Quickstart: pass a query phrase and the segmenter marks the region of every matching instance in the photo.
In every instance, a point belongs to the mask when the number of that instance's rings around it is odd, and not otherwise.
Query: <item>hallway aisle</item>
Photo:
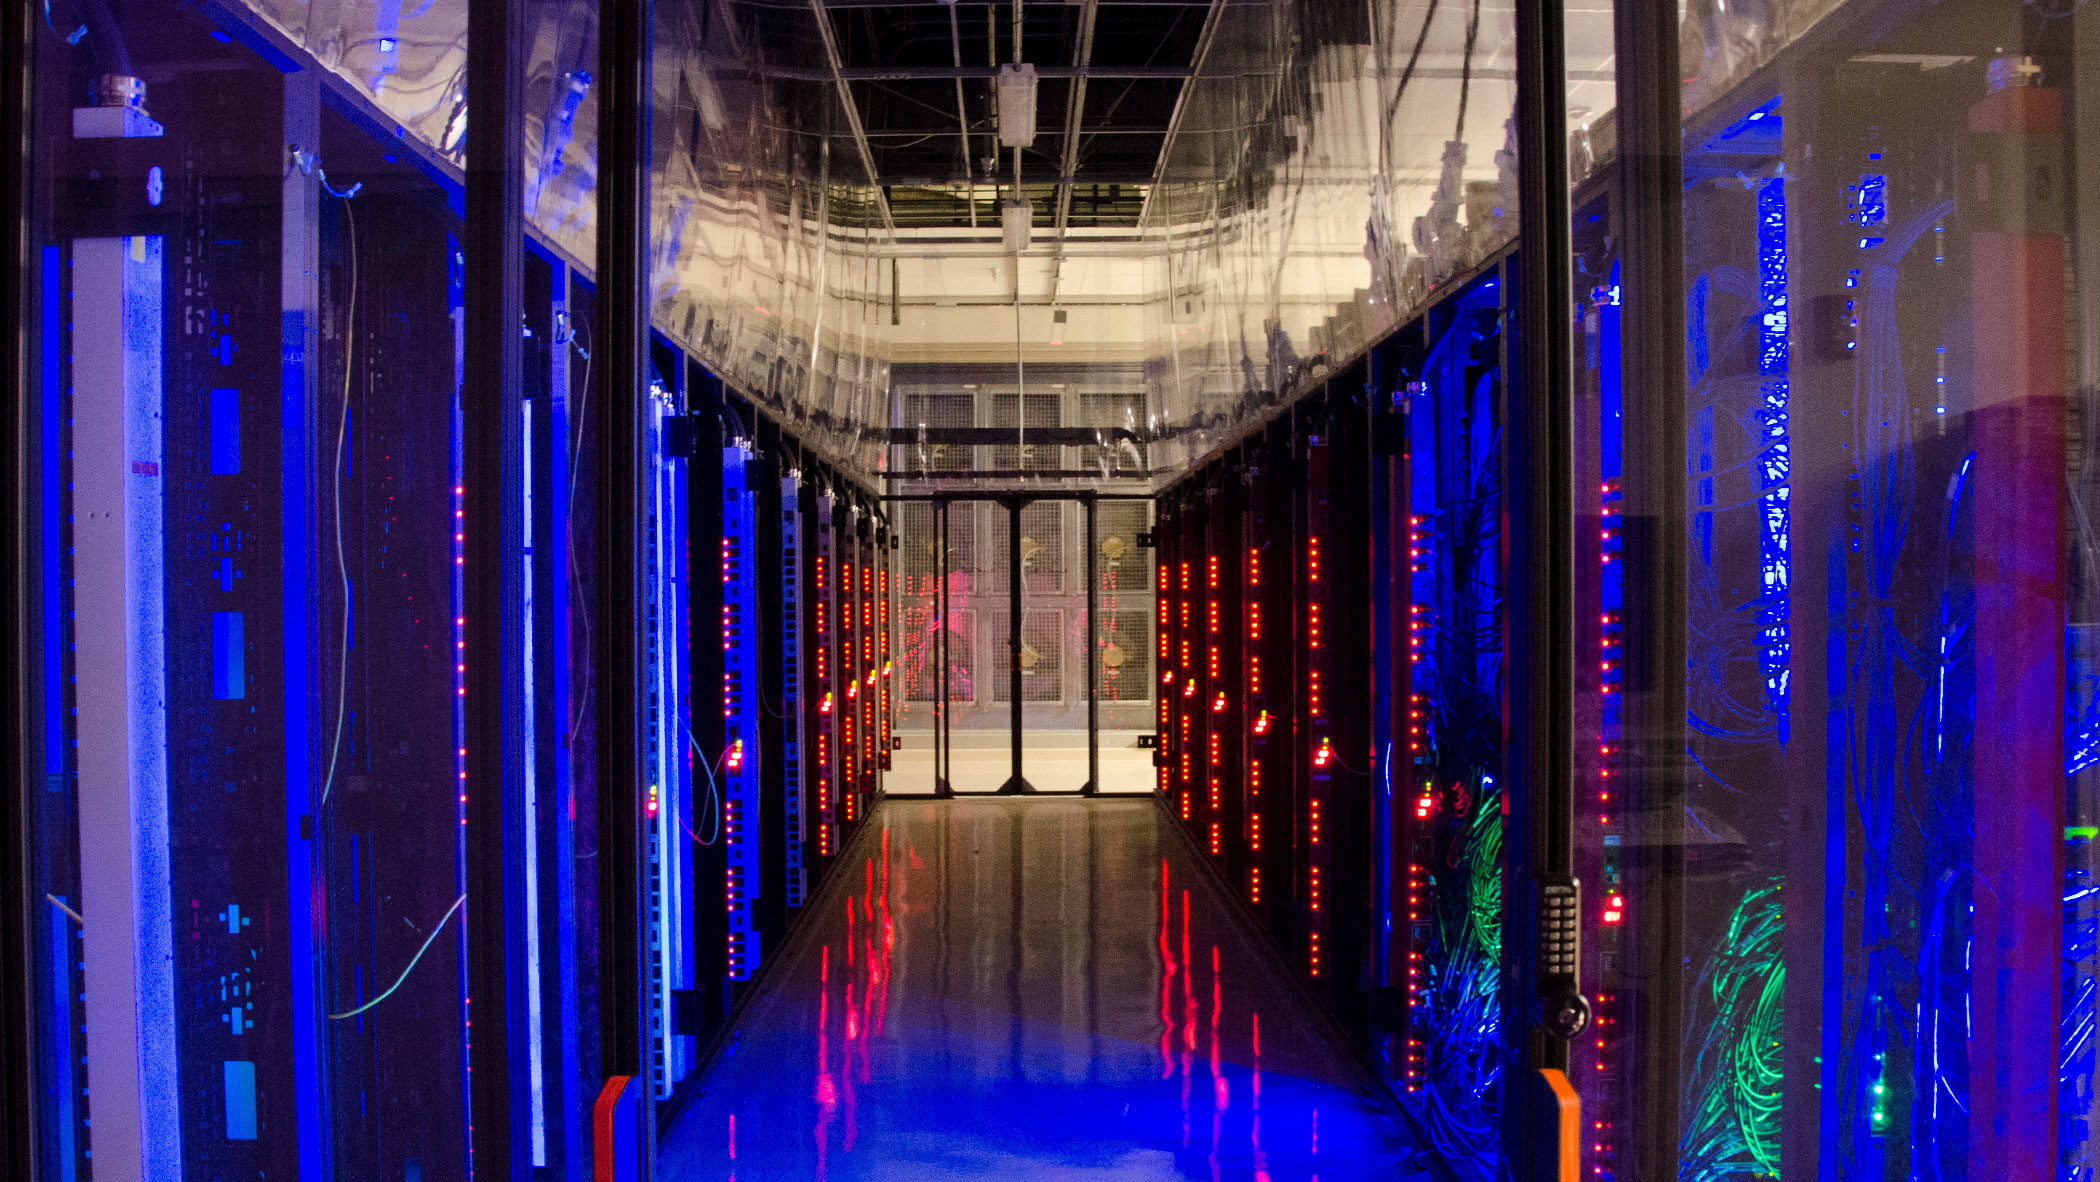
[[[1348,1057],[1333,1046],[1267,951],[1251,943],[1199,868],[1187,865],[1151,801],[1004,800],[888,801],[878,818],[885,835],[862,866],[841,867],[850,893],[830,900],[812,938],[747,1014],[732,1052],[710,1070],[703,1094],[664,1137],[660,1169],[664,1179],[831,1180],[1243,1179],[1294,1182],[1413,1178],[1411,1146]]]

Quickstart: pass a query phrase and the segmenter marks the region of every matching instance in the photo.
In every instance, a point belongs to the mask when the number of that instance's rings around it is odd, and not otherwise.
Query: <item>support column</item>
[[[1682,184],[1678,6],[1671,0],[1626,0],[1614,9],[1619,170],[1613,210],[1621,257],[1623,352],[1625,631],[1623,806],[1629,825],[1625,894],[1635,901],[1626,954],[1629,978],[1623,1010],[1639,1089],[1622,1136],[1634,1178],[1672,1178],[1678,1173],[1684,995],[1682,942],[1683,796],[1685,777],[1686,530]]]
[[[476,1176],[493,1179],[524,1178],[530,1170],[527,1022],[524,1007],[527,973],[524,875],[527,794],[522,757],[526,740],[523,579],[517,558],[524,548],[522,353],[523,220],[521,23],[515,0],[472,0],[469,10],[467,78],[474,111],[468,125],[463,239],[465,368],[461,388],[463,577],[465,870],[468,997],[470,1028],[470,1148]]]
[[[594,1166],[633,1160],[643,1180],[653,1175],[654,1104],[623,1101],[643,1074],[644,1006],[641,936],[643,917],[642,777],[640,524],[643,519],[644,413],[647,377],[647,220],[649,0],[601,0],[599,38],[600,115],[597,241],[597,344],[602,382],[598,472],[600,618],[597,627],[598,804],[601,1073],[609,1082],[600,1103],[607,1120],[594,1127]]]

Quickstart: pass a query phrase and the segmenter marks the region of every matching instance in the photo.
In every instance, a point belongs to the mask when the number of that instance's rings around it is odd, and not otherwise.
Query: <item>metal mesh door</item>
[[[1150,530],[1151,505],[1144,501],[1112,501],[1098,504],[1093,559],[1093,574],[1098,615],[1093,637],[1098,691],[1102,707],[1101,724],[1104,729],[1148,729],[1154,681],[1152,592],[1153,580],[1151,552],[1138,546],[1139,535]]]
[[[1025,504],[1020,511],[1020,541],[1024,595],[1056,596],[1066,591],[1066,573],[1070,569],[1067,519],[1073,506],[1063,502],[1039,501]],[[984,595],[1001,597],[1007,593],[1011,540],[1007,506],[1000,504],[986,504],[980,507],[986,526],[984,553],[986,557]]]
[[[943,579],[949,588],[945,662],[951,677],[951,696],[967,704],[971,699],[974,648],[972,634],[964,618],[973,612],[966,604],[976,543],[975,506],[965,503],[952,507],[947,527],[945,564],[938,508],[931,502],[902,502],[896,514],[900,541],[897,628],[892,650],[900,655],[896,672],[904,703],[898,729],[913,730],[932,727],[931,707],[939,698],[939,677],[943,659],[940,638]]]
[[[1155,660],[1156,624],[1153,597],[1155,551],[1138,546],[1139,537],[1152,529],[1152,504],[1148,501],[1103,501],[1096,503],[1090,569],[1096,611],[1090,632],[1090,652],[1097,695],[1097,740],[1096,789],[1103,792],[1145,792],[1153,788],[1152,750],[1141,746],[1141,737],[1154,729],[1153,705],[1158,673]]]
[[[974,427],[976,396],[966,393],[911,393],[903,398],[898,426],[910,432],[928,432],[927,437],[894,444],[893,469],[898,472],[917,473],[968,472],[977,466],[976,449],[969,445],[937,442],[939,429]]]
[[[1053,444],[1027,443],[1027,429],[1056,427],[1061,425],[1061,396],[1055,393],[1041,394],[1031,393],[1026,396],[1026,419],[1024,424],[1016,410],[1021,398],[1013,393],[991,393],[984,397],[981,404],[986,426],[1002,428],[1023,427],[1020,445],[996,445],[987,449],[990,467],[999,470],[1054,470],[1064,466],[1063,448]]]
[[[1012,780],[1017,741],[1023,781],[1038,792],[1076,792],[1090,785],[1110,791],[1149,786],[1149,752],[1137,744],[1149,727],[1154,674],[1151,558],[1137,541],[1151,526],[1148,502],[1044,499],[1028,501],[903,502],[896,513],[901,546],[895,651],[900,655],[902,768],[925,763],[928,777],[962,793],[998,791]],[[1018,561],[1020,609],[1016,636],[1013,595]],[[1113,771],[1095,763],[1097,735]]]
[[[1024,560],[1021,671],[1023,763],[1026,780],[1040,792],[1077,792],[1087,785],[1090,775],[1086,677],[1089,624],[1086,586],[1080,562],[1086,549],[1084,507],[1076,501],[1036,501],[1021,510]]]
[[[991,684],[1004,676],[994,665],[1007,646],[1003,620],[1009,595],[1003,561],[1008,531],[1005,508],[997,503],[957,501],[948,504],[948,724],[944,733],[943,767],[949,784],[958,793],[990,793],[999,789],[1011,775],[1012,728],[1009,709],[993,704]]]

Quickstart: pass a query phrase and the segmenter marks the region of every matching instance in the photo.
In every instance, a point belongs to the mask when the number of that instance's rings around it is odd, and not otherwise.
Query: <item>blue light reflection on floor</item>
[[[664,1179],[823,1180],[1245,1179],[1284,1182],[1414,1178],[1412,1145],[1368,1094],[1360,1071],[1330,1043],[1271,955],[1248,939],[1145,801],[888,801],[879,817],[885,840],[858,864],[838,867],[852,890],[824,901],[819,926],[745,1018],[733,1054],[710,1067],[703,1094],[664,1137],[660,1170]]]

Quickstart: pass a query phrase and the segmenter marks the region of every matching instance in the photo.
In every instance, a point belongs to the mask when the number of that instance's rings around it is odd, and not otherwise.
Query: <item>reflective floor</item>
[[[703,1093],[664,1138],[660,1169],[666,1179],[1161,1179],[1340,1180],[1417,1178],[1413,1149],[1347,1057],[1334,1047],[1266,949],[1253,943],[1165,831],[1150,801],[1007,800],[888,801],[880,815],[885,837],[860,866],[842,866],[851,894],[831,899],[812,937],[747,1014],[732,1053],[710,1070]]]

